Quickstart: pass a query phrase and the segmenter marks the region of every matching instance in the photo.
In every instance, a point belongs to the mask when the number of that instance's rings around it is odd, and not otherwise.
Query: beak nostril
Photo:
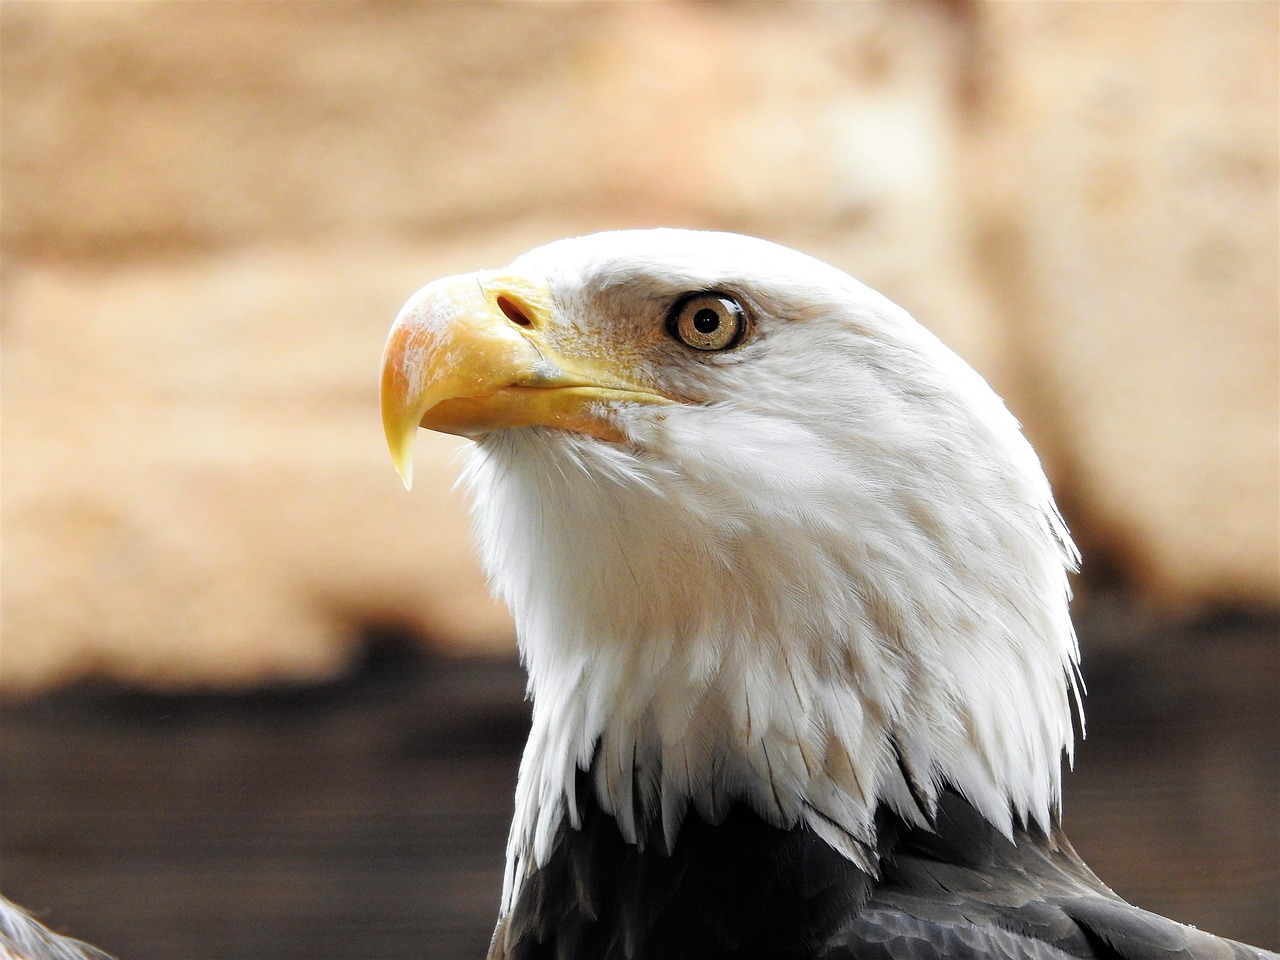
[[[529,328],[533,326],[532,322],[520,307],[505,296],[497,296],[496,301],[497,306],[510,321],[518,326]]]

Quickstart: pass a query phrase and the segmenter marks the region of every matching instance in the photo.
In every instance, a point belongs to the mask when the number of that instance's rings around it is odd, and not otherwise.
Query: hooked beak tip
[[[383,404],[383,424],[387,446],[395,469],[407,490],[412,488],[413,472],[413,447],[417,432],[418,424],[408,411],[395,409],[399,404]]]

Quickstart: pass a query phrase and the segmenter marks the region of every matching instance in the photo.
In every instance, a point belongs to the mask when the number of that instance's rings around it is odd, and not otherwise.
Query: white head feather
[[[509,909],[525,874],[544,860],[563,817],[576,821],[575,775],[594,764],[594,790],[635,843],[658,821],[669,844],[689,806],[713,822],[740,800],[780,827],[805,824],[866,869],[874,871],[875,811],[883,803],[911,822],[926,824],[942,783],[955,787],[1007,835],[1015,818],[1049,827],[1059,805],[1061,754],[1071,752],[1077,644],[1068,615],[1066,572],[1077,559],[1037,458],[1004,405],[980,377],[901,309],[845,274],[792,250],[734,235],[661,230],[611,233],[553,243],[519,258],[510,269],[547,280],[558,319],[583,337],[651,344],[633,358],[647,376],[686,404],[619,408],[612,413],[630,443],[619,445],[564,431],[530,428],[489,433],[474,446],[464,478],[475,493],[475,523],[485,568],[516,618],[534,706],[532,732],[521,767],[503,903]],[[755,335],[743,348],[719,354],[696,353],[662,338],[665,313],[675,296],[701,290],[732,291],[755,319]]]

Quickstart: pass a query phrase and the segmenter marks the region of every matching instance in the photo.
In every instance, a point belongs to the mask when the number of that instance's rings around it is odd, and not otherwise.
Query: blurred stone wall
[[[451,491],[457,442],[423,434],[413,495],[402,492],[383,449],[374,386],[383,337],[402,300],[442,273],[499,265],[538,242],[603,228],[667,224],[754,232],[828,259],[903,303],[986,374],[1007,398],[1044,456],[1094,577],[1166,613],[1278,606],[1277,7],[1274,3],[1037,4],[971,3],[802,4],[41,3],[7,0],[0,9],[3,370],[3,641],[0,686],[17,693],[94,671],[154,684],[215,684],[332,674],[370,625],[410,629],[450,649],[509,650],[510,624],[486,595],[466,541],[465,498]]]

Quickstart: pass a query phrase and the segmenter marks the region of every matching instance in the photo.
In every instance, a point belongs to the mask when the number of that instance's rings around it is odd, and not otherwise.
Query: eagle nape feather
[[[1080,693],[1078,645],[1068,613],[1068,576],[1078,559],[1037,457],[1001,401],[974,371],[897,306],[839,270],[791,250],[750,237],[679,230],[615,231],[551,243],[495,270],[437,280],[412,296],[394,323],[382,362],[381,401],[387,440],[403,480],[412,482],[411,444],[420,426],[472,438],[465,469],[482,565],[514,616],[534,709],[531,732],[521,764],[492,960],[791,958],[1276,958],[1141,910],[1119,899],[1078,857],[1061,830],[1061,758],[1071,758]]]

